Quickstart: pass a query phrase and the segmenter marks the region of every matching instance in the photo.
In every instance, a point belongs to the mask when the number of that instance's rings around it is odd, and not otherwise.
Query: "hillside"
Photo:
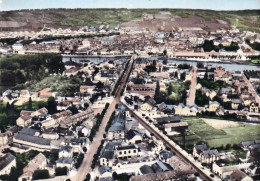
[[[146,13],[157,13],[161,11],[165,11],[169,12],[174,16],[182,19],[179,21],[192,17],[199,17],[206,21],[210,21],[223,20],[228,23],[239,28],[241,30],[248,30],[260,32],[260,10],[252,10],[230,11],[197,10],[185,9],[46,9],[42,10],[30,10],[10,11],[6,11],[0,12],[0,30],[4,31],[17,30],[39,30],[45,25],[52,27],[60,27],[83,26],[87,25],[98,26],[102,24],[110,24],[111,27],[114,27],[121,23],[139,19]]]

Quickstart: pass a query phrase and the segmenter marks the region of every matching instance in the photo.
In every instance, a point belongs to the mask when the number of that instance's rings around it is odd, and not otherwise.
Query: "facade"
[[[217,110],[220,106],[220,104],[216,101],[211,102],[210,100],[208,111],[211,112],[216,112]]]
[[[73,154],[72,147],[68,146],[63,146],[65,147],[61,147],[59,150],[59,158],[64,157],[73,157]]]
[[[125,122],[123,113],[119,113],[119,114],[116,118],[112,124],[113,125],[109,128],[107,138],[109,140],[120,140],[125,138]]]
[[[126,158],[137,157],[138,155],[138,147],[135,145],[129,145],[125,146],[120,146],[116,148],[115,154],[116,158],[123,158],[121,159]]]
[[[218,150],[216,149],[210,150],[206,144],[201,144],[203,145],[195,145],[193,149],[193,156],[203,163],[212,163],[218,160],[219,160],[220,156]]]
[[[10,153],[6,153],[4,156],[0,157],[0,175],[9,175],[11,171],[12,167],[16,167],[16,157],[14,156]]]
[[[23,174],[18,178],[18,181],[31,181],[32,179],[33,174],[36,170],[40,169],[44,169],[45,168],[47,164],[47,160],[45,156],[41,153],[40,153],[34,157],[23,170]]]
[[[247,181],[253,181],[253,179],[245,174],[245,173],[240,170],[235,166],[231,166],[223,167],[218,166],[215,162],[214,164],[213,162],[212,171],[216,174],[223,180],[232,180]]]

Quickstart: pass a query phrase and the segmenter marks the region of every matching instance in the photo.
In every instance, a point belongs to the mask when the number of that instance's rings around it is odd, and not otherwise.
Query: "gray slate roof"
[[[4,168],[10,164],[14,159],[15,159],[17,158],[10,153],[8,153],[6,154],[2,157],[0,157],[0,170],[4,169]]]

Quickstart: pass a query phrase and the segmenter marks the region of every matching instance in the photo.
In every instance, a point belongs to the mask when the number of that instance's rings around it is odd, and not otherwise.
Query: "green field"
[[[211,147],[218,147],[225,146],[228,144],[239,144],[244,141],[260,139],[260,125],[245,125],[237,127],[225,129],[222,130],[216,129],[207,124],[202,120],[198,118],[183,118],[182,121],[185,121],[189,123],[189,132],[185,138],[186,138],[186,147],[188,148],[192,148],[195,143],[202,142],[206,143]],[[183,138],[179,136],[176,136],[172,138],[180,144],[184,143],[182,142]]]

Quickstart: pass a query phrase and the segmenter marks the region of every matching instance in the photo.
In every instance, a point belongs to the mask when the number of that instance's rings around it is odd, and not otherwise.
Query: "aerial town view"
[[[260,0],[98,0],[0,0],[0,180],[9,181],[166,181],[260,181]]]

